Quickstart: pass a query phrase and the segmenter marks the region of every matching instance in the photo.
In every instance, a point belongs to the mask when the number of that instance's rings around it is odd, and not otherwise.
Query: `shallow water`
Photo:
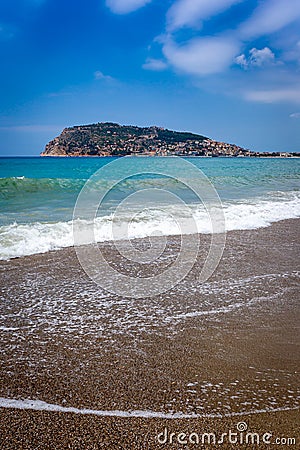
[[[2,349],[0,406],[5,406],[9,399],[32,399],[35,407],[42,409],[69,407],[92,410],[96,413],[130,415],[129,411],[142,411],[145,416],[169,417],[175,414],[207,416],[212,417],[299,408],[299,329],[298,325],[299,307],[298,297],[300,276],[298,258],[299,221],[284,221],[266,228],[250,231],[236,231],[229,233],[226,247],[220,266],[209,281],[200,284],[197,277],[202,256],[186,279],[165,293],[151,298],[133,299],[108,293],[89,279],[78,264],[73,250],[69,249],[1,262],[0,266],[3,283],[0,296],[1,335]],[[169,237],[170,253],[176,248],[178,237]],[[115,258],[110,245],[105,243],[106,255]],[[204,235],[202,242],[204,246],[210,237]],[[122,263],[118,258],[113,264],[120,267]],[[22,408],[29,404],[20,402],[16,406]]]

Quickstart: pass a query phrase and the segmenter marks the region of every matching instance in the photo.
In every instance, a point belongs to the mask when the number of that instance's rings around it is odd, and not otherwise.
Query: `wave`
[[[37,222],[26,224],[15,223],[0,227],[0,259],[5,260],[12,258],[45,252],[71,246],[74,244],[73,237],[73,221],[64,221],[52,223],[43,223]],[[226,231],[237,230],[255,229],[268,226],[277,221],[300,217],[300,192],[294,192],[284,193],[274,192],[270,196],[245,201],[227,202],[223,203],[226,227]],[[116,218],[111,214],[96,218],[94,223],[96,240],[99,242],[113,240],[117,234],[118,239],[141,238],[149,236],[170,235],[182,234],[176,221],[172,220],[172,214],[175,205],[167,207],[165,205],[160,208],[142,210],[138,215],[129,210]],[[191,210],[199,233],[211,233],[211,223],[209,217],[202,205],[190,205]],[[77,219],[83,232],[87,224],[85,220]],[[184,226],[185,234],[189,234],[189,228]],[[190,233],[196,232],[194,226]],[[189,219],[183,216],[183,221]],[[175,215],[178,217],[178,210]]]
[[[14,177],[0,178],[0,200],[8,200],[13,198],[30,194],[36,194],[60,191],[78,192],[84,185],[87,179],[73,178],[29,178],[22,176]],[[146,178],[124,179],[113,188],[115,192],[120,193],[134,191],[147,188],[176,189],[174,190],[187,189],[175,178],[167,178],[155,176]],[[88,188],[91,192],[93,191],[105,190],[111,187],[111,180],[107,179],[91,181]]]
[[[9,199],[13,197],[23,195],[29,193],[35,193],[51,191],[64,190],[73,190],[79,189],[84,185],[84,180],[76,179],[43,178],[27,178],[23,176],[15,177],[0,178],[0,199]]]
[[[82,178],[29,178],[22,176],[14,177],[0,178],[0,201],[10,200],[14,198],[28,196],[36,194],[62,193],[73,193],[78,194],[85,184],[86,179]],[[154,188],[172,192],[186,199],[191,199],[193,196],[189,188],[191,182],[196,183],[206,189],[207,183],[206,179],[194,180],[187,179],[185,185],[175,177],[171,178],[162,177],[156,174],[149,174],[146,178],[142,176],[133,178],[125,178],[120,182],[114,186],[112,192],[115,198],[119,198],[124,193],[129,193],[144,189],[149,189]],[[239,176],[226,176],[210,176],[210,180],[217,190],[222,198],[226,200],[229,194],[233,198],[247,198],[250,191],[256,192],[258,185],[260,190],[263,188],[269,190],[273,187],[268,183],[264,183],[262,177],[254,182],[253,177]],[[90,181],[88,188],[91,192],[95,192],[103,191],[104,193],[111,188],[111,179],[105,179]],[[299,181],[291,180],[287,178],[283,180],[277,180],[277,189],[285,191],[288,186],[290,191],[290,189],[296,189]]]

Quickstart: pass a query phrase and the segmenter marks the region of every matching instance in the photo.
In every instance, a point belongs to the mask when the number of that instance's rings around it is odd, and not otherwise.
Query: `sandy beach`
[[[1,351],[0,388],[1,424],[0,449],[109,449],[204,448],[274,448],[288,448],[287,438],[292,449],[299,446],[299,276],[299,243],[300,219],[278,222],[267,228],[229,232],[223,257],[219,267],[208,282],[199,285],[197,275],[209,243],[209,236],[201,236],[203,253],[186,279],[166,293],[153,298],[137,299],[122,298],[106,292],[89,280],[79,265],[73,248],[1,262]],[[120,264],[109,243],[102,243],[103,251],[116,267]],[[179,244],[179,237],[169,237],[167,252],[171,259]],[[247,431],[259,434],[259,445],[245,442]],[[218,441],[228,431],[238,432],[239,443],[229,442],[227,435]],[[216,433],[216,442],[204,440],[201,445],[201,433]],[[12,399],[18,400],[14,408],[8,401]],[[76,408],[76,412],[68,412],[68,408]],[[146,245],[143,240],[136,245]]]

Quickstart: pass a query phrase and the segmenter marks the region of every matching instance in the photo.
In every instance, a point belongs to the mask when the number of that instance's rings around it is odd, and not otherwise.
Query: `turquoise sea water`
[[[0,259],[4,259],[37,253],[72,245],[72,220],[74,206],[78,195],[87,180],[100,168],[117,158],[0,158]],[[276,221],[300,216],[300,159],[294,158],[185,158],[190,162],[202,170],[214,186],[222,202],[226,221],[226,229],[249,229],[267,226]],[[178,196],[191,207],[200,232],[208,232],[208,226],[203,214],[203,207],[193,193],[175,179],[180,176],[184,178],[184,174],[179,169],[172,179],[156,175],[143,175],[123,182],[115,189],[100,216],[97,225],[97,237],[99,241],[111,238],[109,228],[113,210],[124,197],[145,188],[155,188],[167,190]],[[172,226],[168,212],[168,205],[165,201],[157,204],[155,210],[144,211],[139,220],[135,220],[135,225],[130,237],[142,237],[159,232],[165,234],[177,234],[176,228]],[[154,173],[162,171],[172,158],[150,158]],[[149,158],[130,158],[130,165],[141,170]],[[126,179],[126,174],[120,168],[118,173],[111,175]],[[132,212],[128,210],[128,216],[124,217],[124,221],[129,223],[132,218]]]

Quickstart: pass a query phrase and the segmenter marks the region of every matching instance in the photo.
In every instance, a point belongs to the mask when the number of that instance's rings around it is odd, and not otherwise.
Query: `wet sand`
[[[181,420],[105,418],[90,416],[83,416],[61,413],[29,412],[25,411],[3,410],[1,414],[1,444],[3,449],[43,449],[47,450],[74,449],[78,450],[85,449],[152,449],[173,449],[220,448],[233,449],[260,448],[264,449],[277,448],[298,448],[299,438],[299,411],[268,413],[237,418],[209,419],[199,419]],[[242,443],[229,444],[228,440],[221,444],[209,444],[206,437],[204,445],[198,444],[192,433],[197,433],[201,440],[204,433],[215,433],[218,440],[223,433],[236,432],[238,423],[243,421],[248,425],[248,431],[259,435],[259,444],[255,441],[254,445],[246,444],[246,433],[244,433]],[[193,441],[188,445],[179,445],[178,440],[178,433],[185,433],[188,439]],[[296,444],[275,444],[276,439],[282,439],[292,437],[296,438]],[[167,427],[168,442],[164,444],[158,441],[159,434],[164,432]],[[172,432],[177,434],[170,441],[170,436]],[[165,441],[164,434],[160,436],[161,442]],[[271,444],[263,444],[264,435],[266,441]],[[237,433],[240,440],[241,433]],[[269,432],[271,436],[264,434]],[[185,440],[185,436],[180,439]]]
[[[201,237],[203,252],[193,270],[186,279],[167,293],[144,299],[126,299],[107,293],[88,279],[78,263],[73,248],[2,262],[0,268],[2,282],[1,297],[1,342],[0,397],[4,399],[30,399],[60,406],[97,411],[143,411],[142,417],[121,417],[2,408],[0,441],[2,449],[95,449],[99,448],[114,449],[197,448],[196,444],[179,444],[173,436],[173,444],[159,444],[156,436],[166,428],[173,433],[226,433],[230,429],[236,431],[237,423],[246,421],[248,430],[262,434],[270,431],[273,440],[279,437],[299,439],[299,374],[300,361],[299,340],[299,242],[300,220],[281,221],[265,229],[228,233],[225,252],[218,268],[209,281],[201,285],[197,280],[197,274],[208,247],[209,236]],[[121,263],[115,256],[110,244],[101,244],[107,256],[116,266]],[[170,237],[168,250],[170,258],[178,246],[178,238]],[[246,443],[227,444],[222,448],[248,448]],[[166,419],[170,415],[179,413],[196,418]],[[159,412],[161,417],[146,417]],[[269,448],[267,444],[260,443],[260,448]]]

